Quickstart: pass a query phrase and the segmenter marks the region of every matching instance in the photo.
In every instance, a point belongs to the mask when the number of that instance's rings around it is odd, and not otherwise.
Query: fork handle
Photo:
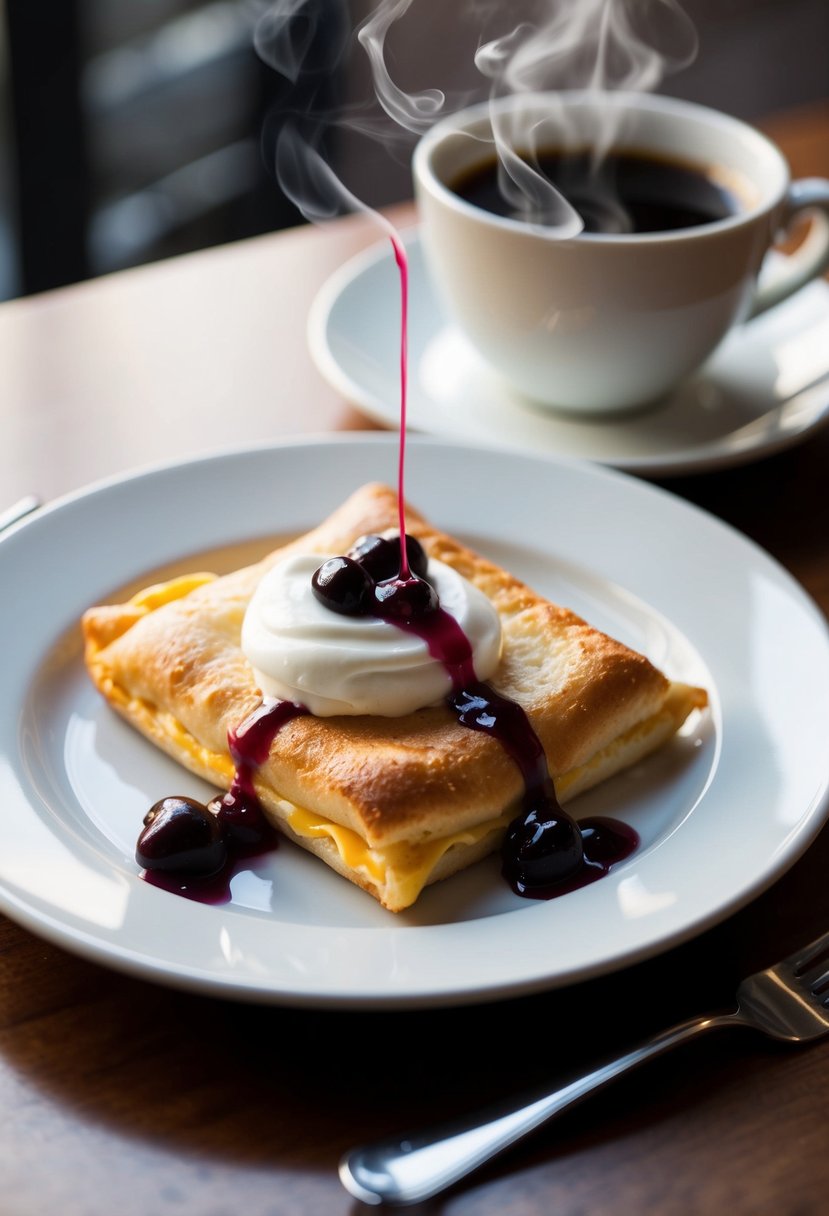
[[[348,1193],[368,1204],[402,1206],[420,1202],[437,1195],[537,1129],[564,1110],[646,1062],[710,1030],[728,1026],[745,1025],[738,1010],[731,1013],[693,1018],[657,1034],[639,1045],[562,1084],[553,1090],[515,1100],[511,1104],[477,1112],[463,1119],[352,1149],[342,1157],[338,1173]]]

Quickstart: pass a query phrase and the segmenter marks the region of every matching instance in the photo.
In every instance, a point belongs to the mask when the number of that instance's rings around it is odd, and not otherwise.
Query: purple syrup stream
[[[406,535],[405,506],[405,464],[407,421],[408,376],[408,313],[409,283],[408,260],[404,246],[396,233],[392,232],[390,236],[396,264],[399,272],[401,309],[400,326],[400,376],[399,417],[398,478],[398,507],[399,533],[401,540],[400,579],[410,578],[410,572],[406,544],[401,542]]]
[[[373,614],[424,640],[432,658],[444,665],[453,686],[445,701],[464,727],[486,733],[499,741],[519,769],[524,785],[521,814],[531,813],[569,825],[576,836],[580,834],[584,857],[575,872],[551,883],[524,883],[517,875],[515,859],[504,856],[503,875],[516,893],[528,898],[550,899],[596,881],[635,850],[640,840],[631,827],[607,818],[586,819],[577,825],[559,806],[543,748],[523,708],[476,678],[470,642],[455,619],[438,605],[401,614],[400,601],[417,602],[413,594],[424,581],[412,573],[405,543],[401,543],[399,573],[379,586],[390,595],[375,597]],[[218,873],[205,877],[147,869],[142,876],[151,884],[201,902],[221,904],[230,900],[230,884],[243,862],[277,847],[277,837],[256,796],[253,778],[256,770],[267,758],[273,740],[286,723],[309,712],[304,706],[267,697],[238,727],[228,732],[228,746],[236,769],[229,792],[210,804],[211,812],[217,814],[228,848],[227,860]],[[407,418],[408,312],[409,281],[407,252],[396,233],[389,234],[399,272],[401,307],[400,348],[400,413],[398,467],[398,513],[401,542],[406,535],[405,504],[405,457]]]

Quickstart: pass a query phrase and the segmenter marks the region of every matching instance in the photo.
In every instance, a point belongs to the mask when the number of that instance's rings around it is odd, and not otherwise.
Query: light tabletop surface
[[[365,1210],[345,1193],[336,1175],[339,1156],[352,1144],[480,1105],[531,1078],[556,1075],[684,1016],[727,1003],[739,978],[829,927],[829,828],[824,830],[788,872],[748,906],[685,944],[611,975],[535,996],[449,1009],[337,1011],[248,1004],[178,990],[111,971],[0,917],[0,1210],[4,1216],[111,1216],[225,1216],[333,1216]],[[304,326],[318,289],[348,257],[379,240],[375,226],[356,217],[249,240],[0,305],[0,509],[28,493],[49,501],[104,478],[165,461],[287,438],[374,429],[372,423],[325,382],[309,354]],[[589,1101],[449,1194],[418,1210],[483,1216],[740,1214],[824,1212],[829,1190],[829,1041],[803,1049],[774,1047],[749,1035],[710,1036]],[[732,469],[673,478],[663,484],[753,539],[793,575],[825,614],[829,613],[829,431],[824,427],[790,450]],[[781,142],[796,176],[829,175],[829,109],[823,106],[776,116],[761,124]],[[389,213],[402,226],[416,218],[410,206]]]

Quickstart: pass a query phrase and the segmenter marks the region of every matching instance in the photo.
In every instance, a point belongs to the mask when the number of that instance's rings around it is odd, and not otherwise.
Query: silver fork
[[[780,962],[741,981],[736,993],[737,1007],[730,1011],[692,1018],[656,1035],[637,1046],[553,1090],[513,1100],[509,1105],[483,1112],[478,1110],[471,1117],[351,1149],[340,1161],[339,1176],[348,1193],[366,1203],[404,1206],[427,1200],[450,1187],[572,1105],[640,1065],[708,1031],[732,1026],[752,1029],[781,1042],[801,1045],[829,1034],[829,933]]]

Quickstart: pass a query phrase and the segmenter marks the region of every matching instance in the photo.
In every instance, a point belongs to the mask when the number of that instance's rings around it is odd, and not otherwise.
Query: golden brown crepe
[[[268,816],[282,832],[396,912],[413,904],[423,887],[463,868],[497,849],[520,802],[523,783],[517,767],[494,737],[464,727],[445,704],[399,717],[296,717],[276,733],[267,761],[255,771],[255,790]],[[151,587],[124,603],[90,608],[83,617],[86,663],[93,681],[112,707],[151,741],[192,772],[227,790],[235,773],[226,737],[260,702],[260,694],[240,644],[243,617],[252,593],[266,570],[286,552],[344,553],[359,536],[398,527],[398,506],[395,491],[381,484],[364,485],[315,529],[257,563],[225,576],[190,575]],[[708,704],[705,690],[670,680],[645,657],[595,629],[572,612],[546,600],[505,571],[431,525],[409,505],[405,522],[427,551],[477,585],[497,608],[504,630],[501,662],[488,684],[523,707],[544,747],[559,800],[563,803],[632,764],[670,739],[692,711]]]

